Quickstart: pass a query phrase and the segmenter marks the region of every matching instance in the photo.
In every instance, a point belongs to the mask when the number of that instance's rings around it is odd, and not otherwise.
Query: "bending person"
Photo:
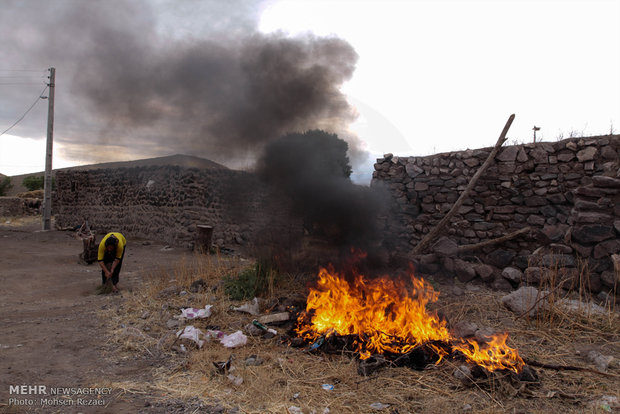
[[[102,284],[104,284],[111,279],[113,292],[119,292],[117,285],[119,281],[119,277],[126,248],[126,239],[121,233],[115,232],[110,232],[100,242],[98,250],[98,261],[102,271]]]

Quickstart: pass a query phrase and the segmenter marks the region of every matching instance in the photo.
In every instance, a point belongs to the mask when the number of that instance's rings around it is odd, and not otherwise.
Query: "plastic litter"
[[[228,348],[233,348],[245,345],[247,342],[247,336],[245,335],[239,330],[229,335],[225,335],[219,340],[223,345]]]
[[[181,309],[182,315],[180,316],[186,319],[206,318],[212,315],[212,310],[213,305],[206,305],[204,309],[192,308],[187,308]]]
[[[321,337],[315,341],[308,349],[310,351],[318,349],[324,342],[325,338],[323,337]]]
[[[236,386],[240,386],[243,382],[243,377],[239,376],[236,376],[232,374],[228,374],[227,378]]]
[[[227,361],[219,362],[213,362],[213,364],[216,368],[218,373],[221,374],[226,374],[230,370],[232,359],[232,354],[228,359]]]
[[[376,402],[369,405],[372,409],[377,410],[382,410],[387,408],[390,407],[390,404],[387,404]]]
[[[259,328],[252,323],[250,323],[245,326],[243,330],[246,334],[250,336],[254,336],[265,335],[266,333],[265,331]]]
[[[265,332],[270,333],[274,335],[277,335],[278,333],[275,329],[269,328],[268,328],[257,320],[256,319],[252,321],[252,324],[260,329]]]
[[[177,337],[183,339],[181,338],[189,339],[195,342],[198,346],[200,348],[203,346],[205,341],[199,338],[203,335],[201,330],[194,327],[194,326],[190,325],[177,332]]]
[[[169,319],[166,323],[166,327],[169,329],[179,328],[180,326],[180,321],[176,319]]]
[[[303,414],[303,410],[299,407],[295,406],[291,406],[287,408],[287,412],[290,414]]]
[[[223,337],[224,335],[225,334],[221,331],[217,330],[213,330],[209,329],[204,334],[204,338],[207,340],[215,339],[219,339]]]
[[[592,401],[588,404],[590,408],[591,407],[597,410],[601,410],[605,412],[613,412],[615,409],[620,408],[620,402],[618,397],[606,395],[598,399],[599,400]]]
[[[252,301],[244,304],[238,307],[232,307],[232,309],[236,311],[248,313],[254,316],[258,316],[260,313],[260,308],[257,297],[255,297]]]
[[[614,359],[614,357],[601,354],[599,351],[591,350],[586,356],[587,360],[595,365],[597,369],[601,372],[606,372],[609,365]]]
[[[258,366],[263,364],[264,363],[263,359],[256,355],[252,355],[248,357],[244,362],[246,366]]]
[[[323,384],[321,385],[322,389],[330,391],[334,390],[334,386],[331,384]]]

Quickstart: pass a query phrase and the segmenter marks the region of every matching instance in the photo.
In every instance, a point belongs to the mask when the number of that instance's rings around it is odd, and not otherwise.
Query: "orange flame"
[[[315,341],[320,338],[336,334],[341,335],[351,335],[357,338],[353,344],[361,359],[367,359],[373,354],[395,353],[399,354],[406,353],[418,346],[425,344],[437,353],[440,360],[449,353],[445,350],[460,351],[466,358],[490,371],[501,369],[509,369],[519,373],[525,364],[516,351],[506,345],[507,334],[494,335],[488,342],[480,344],[474,339],[455,338],[449,333],[445,321],[440,319],[437,315],[426,310],[426,304],[435,302],[439,295],[427,282],[410,275],[410,279],[385,277],[373,279],[369,279],[355,272],[350,283],[330,265],[327,269],[322,267],[319,272],[317,287],[311,289],[307,300],[306,313],[301,316],[298,321],[297,333],[308,341]],[[431,342],[439,342],[449,346],[445,347],[436,346]]]

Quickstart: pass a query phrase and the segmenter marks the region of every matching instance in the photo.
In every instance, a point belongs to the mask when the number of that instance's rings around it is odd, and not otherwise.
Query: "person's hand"
[[[106,278],[109,279],[112,277],[112,273],[110,271],[106,271]]]

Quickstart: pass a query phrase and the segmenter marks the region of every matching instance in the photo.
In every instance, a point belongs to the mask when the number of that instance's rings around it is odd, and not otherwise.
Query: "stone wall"
[[[41,206],[41,200],[34,198],[10,197],[0,197],[0,217],[14,216],[33,215],[40,214]]]
[[[494,162],[476,184],[471,194],[443,234],[456,246],[471,244],[502,236],[528,226],[534,230],[522,237],[474,252],[477,260],[493,267],[493,274],[483,276],[488,270],[473,272],[472,267],[438,254],[444,247],[435,246],[435,257],[423,257],[420,266],[426,270],[454,272],[463,280],[479,277],[496,284],[511,283],[513,287],[525,279],[525,273],[493,277],[509,267],[522,273],[532,266],[534,259],[548,263],[560,260],[562,266],[568,267],[587,262],[596,288],[601,277],[612,280],[608,272],[613,271],[610,255],[620,251],[618,236],[620,229],[620,180],[616,178],[619,172],[620,135],[567,139],[562,141],[506,146],[501,149]],[[392,217],[385,221],[385,232],[395,236],[396,249],[405,253],[410,252],[426,233],[448,212],[477,170],[486,159],[492,148],[485,148],[420,157],[397,157],[387,154],[376,162],[372,185],[386,184],[393,199]]]
[[[171,245],[184,246],[195,241],[197,224],[214,226],[213,242],[218,245],[231,247],[253,241],[270,232],[290,231],[295,222],[290,216],[287,203],[272,190],[264,185],[252,174],[224,169],[201,169],[170,166],[157,166],[93,170],[69,170],[56,172],[57,190],[54,196],[55,222],[57,227],[69,227],[79,225],[86,219],[98,232],[119,231],[131,237],[156,238]]]

